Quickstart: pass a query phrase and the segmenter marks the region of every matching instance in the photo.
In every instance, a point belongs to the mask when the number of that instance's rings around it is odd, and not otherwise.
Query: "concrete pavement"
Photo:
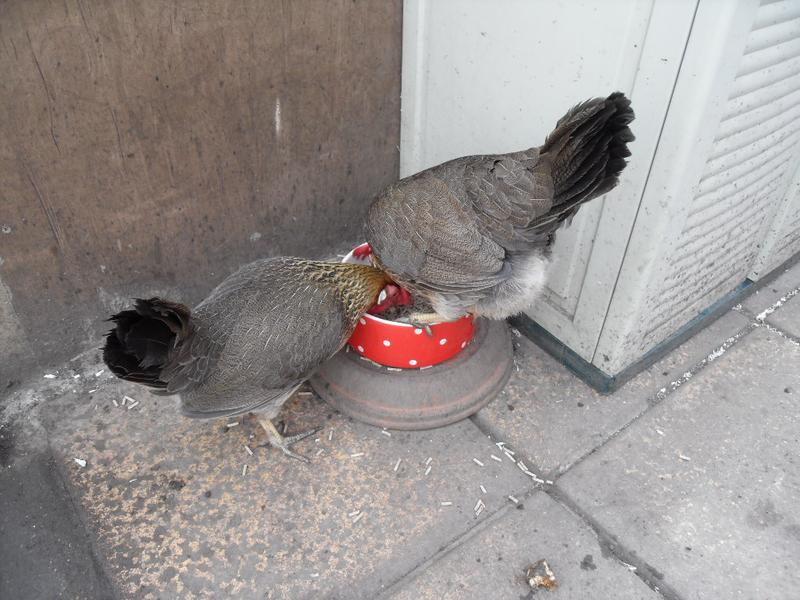
[[[432,432],[386,432],[345,418],[305,391],[283,412],[290,432],[321,424],[324,430],[297,447],[313,460],[307,467],[259,444],[259,431],[249,423],[201,422],[180,418],[173,399],[158,398],[112,377],[92,352],[7,390],[0,434],[2,513],[0,520],[0,598],[395,598],[712,599],[725,598],[789,600],[800,597],[800,518],[796,513],[800,489],[800,265],[796,265],[612,395],[598,395],[523,336],[515,337],[517,370],[501,396],[470,420]],[[532,590],[524,578],[526,566],[545,558],[559,581],[554,590]]]

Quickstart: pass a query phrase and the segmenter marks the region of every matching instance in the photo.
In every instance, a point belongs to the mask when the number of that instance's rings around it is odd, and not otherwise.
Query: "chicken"
[[[499,320],[527,309],[543,288],[555,233],[562,224],[570,221],[581,205],[613,189],[630,153],[626,144],[635,139],[628,126],[635,117],[628,100],[620,91],[605,98],[591,99],[572,108],[557,124],[542,146],[508,154],[471,156],[454,159],[406,178],[389,187],[374,201],[367,216],[367,239],[371,247],[373,264],[386,271],[395,282],[429,302],[436,314],[414,314],[415,323],[429,323],[444,319],[453,319],[467,313]]]
[[[184,305],[156,298],[136,300],[134,309],[121,312],[111,317],[116,326],[108,333],[103,351],[104,361],[116,376],[152,388],[157,395],[180,394],[182,414],[197,418],[220,418],[254,412],[270,443],[295,459],[308,460],[290,450],[289,446],[319,429],[284,439],[271,422],[286,401],[317,367],[340,349],[352,333],[359,317],[386,294],[382,291],[388,280],[384,273],[367,265],[329,263],[282,257],[256,261],[241,268],[222,282],[192,311]]]

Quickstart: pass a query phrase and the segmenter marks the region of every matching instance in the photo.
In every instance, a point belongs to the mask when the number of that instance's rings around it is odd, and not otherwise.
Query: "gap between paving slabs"
[[[793,342],[800,343],[800,260],[788,268],[773,280],[754,292],[740,304],[735,307],[757,324],[761,324]]]
[[[480,499],[473,508],[477,518],[485,509],[487,515],[486,519],[440,548],[436,554],[427,558],[399,577],[384,593],[380,598],[389,598],[405,585],[407,581],[416,577],[427,568],[435,564],[445,556],[493,524],[497,522],[511,511],[518,510],[524,510],[524,502],[540,492],[543,486],[552,486],[554,482],[541,477],[526,464],[505,442],[492,440],[491,434],[486,434],[487,438],[491,440],[495,447],[494,451],[490,452],[488,462],[473,457],[473,463],[482,468],[486,466],[486,462],[502,463],[507,462],[513,465],[530,481],[513,494],[508,494],[505,499],[509,502],[502,502],[500,506],[489,510]],[[479,485],[480,492],[486,494],[484,486]],[[474,427],[480,431],[479,426]]]
[[[613,557],[623,567],[633,574],[652,590],[667,600],[681,600],[672,588],[663,581],[663,575],[636,555],[636,553],[622,545],[616,537],[611,534],[589,515],[580,505],[569,498],[558,486],[558,480],[564,473],[550,473],[554,480],[538,478],[533,472],[528,471],[530,460],[518,454],[507,444],[500,442],[504,450],[515,455],[518,463],[522,462],[532,479],[536,488],[520,494],[514,500],[521,503],[534,498],[537,494],[542,493],[573,515],[595,535],[603,556]],[[442,560],[451,552],[473,537],[473,531],[456,541],[449,547],[445,549],[434,559],[427,562],[425,567],[435,564],[438,560]],[[640,413],[633,420],[572,466],[576,465],[614,439],[644,413]],[[409,577],[419,577],[418,572],[422,570],[422,565],[419,570],[409,574]],[[670,392],[676,390],[683,382],[679,382]],[[491,433],[485,432],[488,437],[493,437]],[[399,593],[398,600],[405,597]],[[667,396],[663,395],[661,400]]]
[[[589,455],[691,378],[693,374],[718,358],[753,327],[741,313],[729,312],[683,344],[613,395],[604,396],[591,389],[524,337],[518,340],[523,361],[521,373],[515,374],[507,387],[508,393],[471,418],[484,433],[495,439],[507,442],[541,478],[553,480]],[[505,402],[514,402],[514,412],[509,412]]]
[[[517,493],[514,503],[505,503],[491,512],[487,511],[484,519],[476,522],[475,526],[467,530],[460,535],[450,540],[446,544],[442,545],[436,553],[422,560],[400,576],[375,599],[380,600],[393,597],[400,590],[404,588],[416,579],[420,573],[424,573],[427,569],[436,564],[443,558],[484,531],[493,527],[513,510],[524,509],[524,502],[533,495],[541,492],[537,489],[531,489],[524,493]]]
[[[612,555],[607,550],[588,526],[546,494],[536,490],[526,497],[524,510],[504,509],[483,527],[472,530],[452,546],[443,550],[437,560],[423,566],[379,598],[397,600],[475,600],[542,597],[554,600],[594,599],[611,598],[618,600],[657,600],[660,596],[651,590]],[[555,576],[557,585],[549,591],[532,590],[525,578],[527,567],[541,559],[546,559]]]
[[[793,265],[787,267],[773,276],[768,274],[766,283],[758,282],[759,287],[742,300],[741,306],[754,315],[758,314],[772,306],[790,291],[800,286],[800,254],[798,254]]]
[[[728,312],[611,395],[602,395],[588,386],[525,337],[515,337],[517,370],[502,393],[492,403],[472,417],[477,426],[495,439],[507,442],[526,459],[532,470],[543,475],[545,479],[553,479],[587,456],[686,380],[697,370],[735,341],[749,325],[746,317],[736,312]]]

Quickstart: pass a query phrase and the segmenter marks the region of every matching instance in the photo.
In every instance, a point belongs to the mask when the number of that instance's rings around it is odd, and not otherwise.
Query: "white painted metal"
[[[634,361],[744,281],[751,273],[798,160],[800,134],[795,89],[800,82],[800,62],[791,54],[800,35],[796,25],[786,28],[786,21],[799,24],[789,3],[715,2],[701,1],[670,109],[642,203],[642,217],[638,218],[593,362],[603,370],[613,374]]]

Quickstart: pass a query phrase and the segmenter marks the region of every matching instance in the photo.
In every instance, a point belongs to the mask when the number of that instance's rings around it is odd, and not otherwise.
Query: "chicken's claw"
[[[433,337],[432,327],[430,326],[442,322],[442,317],[436,313],[433,312],[429,313],[413,313],[407,317],[407,322],[416,328],[424,330],[429,337]]]
[[[308,431],[286,437],[282,436],[277,430],[270,420],[260,416],[256,418],[266,432],[268,440],[266,444],[262,444],[256,447],[261,447],[272,446],[280,450],[289,457],[294,458],[305,463],[310,463],[308,458],[292,451],[290,448],[291,445],[315,434],[321,431],[322,427],[316,427]]]

